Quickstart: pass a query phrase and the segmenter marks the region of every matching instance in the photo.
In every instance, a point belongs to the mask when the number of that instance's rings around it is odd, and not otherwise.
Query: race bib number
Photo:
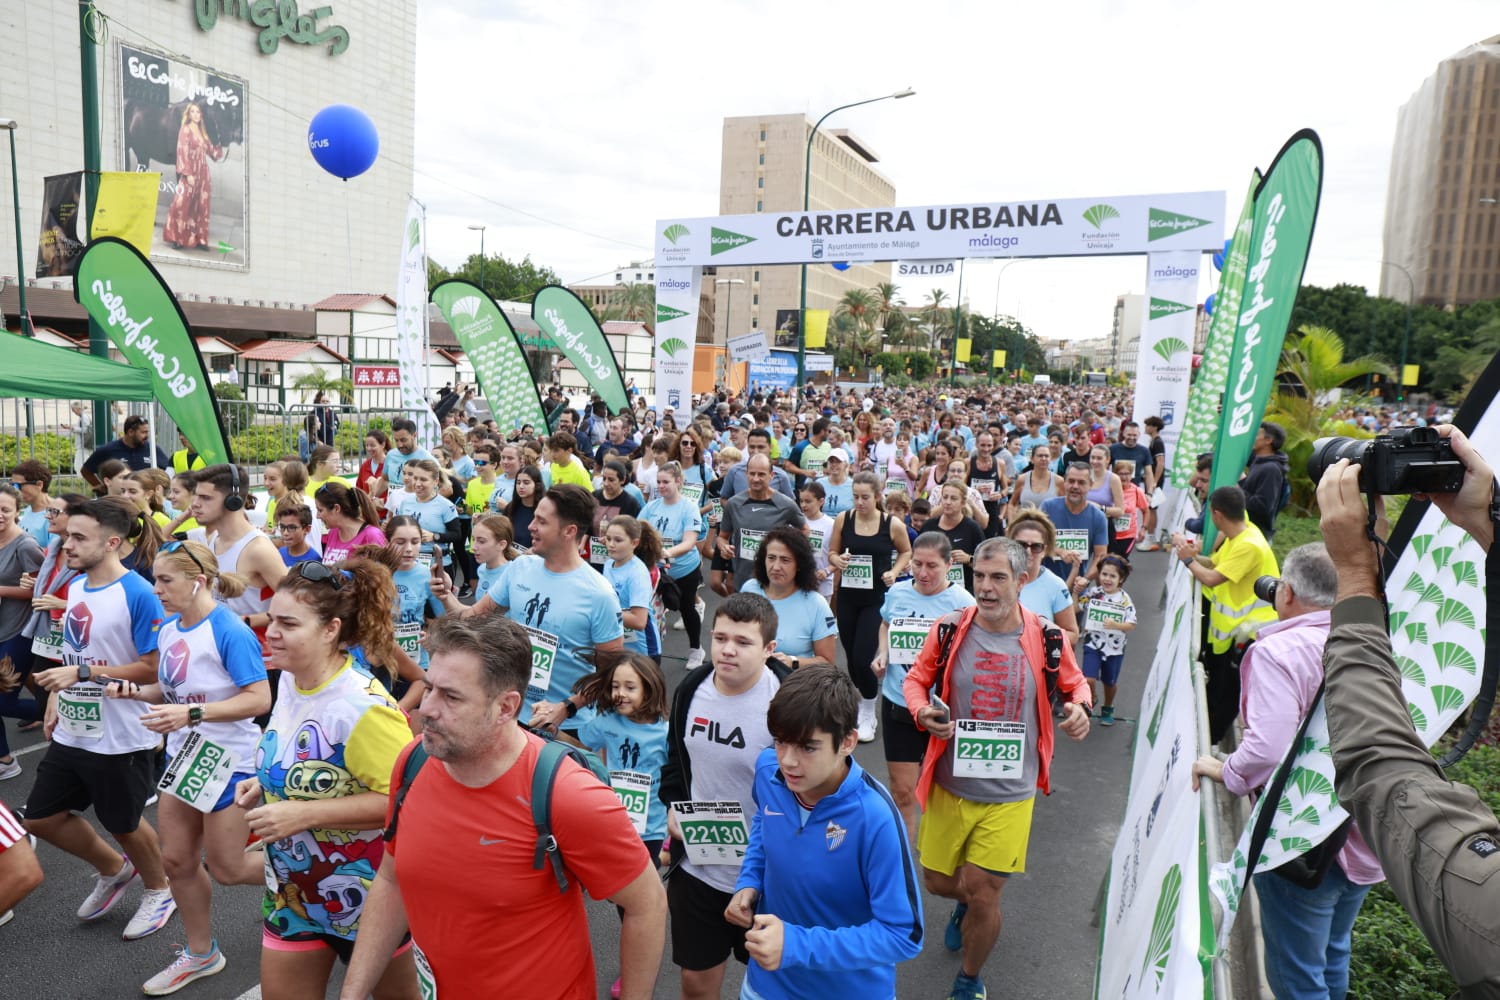
[[[767,532],[750,529],[740,529],[740,537],[738,551],[738,558],[753,561],[756,557],[763,538]]]
[[[717,524],[721,522],[723,513],[723,503],[722,499],[717,497],[712,499],[710,508],[709,517],[711,524]]]
[[[1123,611],[1095,600],[1090,600],[1086,614],[1086,628],[1097,631],[1104,631],[1107,624],[1124,624],[1126,616]]]
[[[430,575],[434,561],[434,556],[431,551],[419,553],[416,560],[417,564]]]
[[[1090,551],[1089,534],[1088,529],[1057,529],[1056,534],[1056,547],[1059,552],[1075,552],[1087,559]]]
[[[948,570],[946,579],[950,583],[963,587],[965,583],[964,569],[962,565],[955,564],[951,564]]]
[[[704,490],[704,485],[700,483],[685,483],[681,486],[680,493],[681,497],[687,500],[696,508],[701,507]]]
[[[821,532],[813,531],[808,535],[808,539],[811,549],[816,553],[820,553],[824,551],[826,544],[826,538]]]
[[[825,464],[825,460],[809,460],[804,463],[803,467],[807,470],[809,479],[814,479],[821,475]]]
[[[1022,755],[1025,743],[1026,728],[1024,723],[983,721],[970,719],[959,719],[956,726],[954,772],[955,777],[1002,779],[1020,778],[1022,772]]]
[[[187,736],[178,752],[168,764],[157,787],[159,791],[174,796],[200,812],[209,813],[219,801],[233,773],[233,756],[228,750],[205,738],[200,732],[192,731]]]
[[[906,481],[899,479],[887,479],[882,490],[887,496],[893,493],[900,492],[906,492],[907,486]]]
[[[596,565],[604,565],[608,560],[608,552],[604,539],[591,536],[589,540],[589,563]]]
[[[430,963],[414,940],[411,949],[417,976],[420,1000],[437,1000],[438,992],[434,974]]]
[[[1129,515],[1113,518],[1113,526],[1114,530],[1117,535],[1123,535],[1129,532],[1132,519]]]
[[[63,620],[60,618],[51,622],[49,630],[34,637],[31,650],[33,655],[60,662],[62,658],[63,636]]]
[[[983,479],[985,480],[973,480],[971,485],[983,500],[989,501],[995,492],[997,484],[995,480]]]
[[[422,622],[398,622],[395,627],[395,636],[399,647],[415,660],[420,658],[420,634],[422,627]]]
[[[841,587],[851,589],[874,590],[873,555],[864,555],[851,555],[847,566],[841,574]]]
[[[531,642],[532,660],[531,676],[528,683],[527,701],[536,701],[546,699],[550,688],[550,681],[556,657],[559,641],[557,636],[539,629],[525,626]]]
[[[682,831],[687,860],[697,865],[740,865],[745,855],[748,843],[748,831],[742,807],[738,801],[689,801],[671,803]]]
[[[649,774],[625,770],[613,770],[609,772],[611,787],[623,805],[638,835],[644,836],[646,832],[651,786],[651,778]]]
[[[76,684],[59,692],[57,703],[58,725],[70,736],[76,739],[101,739],[104,733],[103,712],[103,685],[91,683]]]
[[[889,642],[889,663],[908,666],[913,663],[925,643],[934,620],[917,617],[898,617],[891,620],[888,628]]]

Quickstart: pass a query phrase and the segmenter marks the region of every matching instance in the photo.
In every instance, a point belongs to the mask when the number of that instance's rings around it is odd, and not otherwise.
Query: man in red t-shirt
[[[367,997],[408,928],[424,988],[452,997],[490,995],[499,975],[530,999],[593,1000],[598,994],[582,890],[595,899],[608,899],[623,910],[620,939],[621,997],[642,1000],[652,995],[664,945],[667,899],[651,859],[614,791],[565,758],[551,799],[551,826],[569,875],[568,889],[561,892],[550,864],[532,867],[537,834],[530,803],[532,776],[542,741],[516,722],[531,673],[531,643],[523,627],[498,614],[467,618],[445,616],[432,624],[426,642],[431,658],[422,708],[424,750],[432,757],[411,782],[394,835],[388,815],[385,854],[361,917],[359,938],[340,996],[351,1000]],[[391,801],[400,783],[409,747],[395,763]]]

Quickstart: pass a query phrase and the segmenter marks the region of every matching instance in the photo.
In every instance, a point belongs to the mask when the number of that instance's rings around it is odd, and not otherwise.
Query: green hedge
[[[44,432],[33,435],[29,440],[25,435],[10,435],[0,434],[0,466],[9,470],[19,461],[34,457],[43,462],[53,472],[72,472],[75,451],[72,436]]]

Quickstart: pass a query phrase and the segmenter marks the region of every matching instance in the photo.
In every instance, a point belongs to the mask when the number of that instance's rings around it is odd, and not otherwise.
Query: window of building
[[[752,273],[752,280],[756,282],[760,281],[760,271],[755,269]]]
[[[762,189],[764,188],[764,177],[757,177],[757,188]]]
[[[758,294],[754,294],[752,297],[752,305],[758,306],[758,302],[759,298]]]
[[[616,272],[615,277],[615,282],[620,284],[623,280],[623,274],[620,272]]]
[[[759,325],[758,312],[752,311],[751,321],[752,329],[758,329]]]
[[[764,153],[761,153],[758,160],[759,164],[763,166],[765,162],[765,157]]]
[[[761,129],[759,133],[759,141],[766,142],[767,134],[765,129]]]
[[[761,212],[763,209],[763,203],[759,199],[756,203],[756,212]]]

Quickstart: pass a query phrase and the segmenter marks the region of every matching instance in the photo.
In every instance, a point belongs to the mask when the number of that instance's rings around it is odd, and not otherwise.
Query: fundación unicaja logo
[[[1092,227],[1097,230],[1102,229],[1107,221],[1120,217],[1119,211],[1109,204],[1099,203],[1088,208],[1082,214],[1083,219]]]
[[[711,227],[710,255],[715,255],[732,250],[755,241],[755,238],[716,227]]]
[[[1180,338],[1169,337],[1156,342],[1152,348],[1153,352],[1159,355],[1165,362],[1171,362],[1173,357],[1189,349],[1189,345]]]
[[[677,354],[688,346],[684,341],[678,338],[669,338],[660,345],[662,351],[670,358],[675,358]]]
[[[665,239],[676,247],[678,240],[685,236],[691,235],[690,229],[684,225],[680,224],[674,224],[667,227],[662,234]]]
[[[657,323],[662,324],[680,318],[688,316],[688,312],[673,307],[663,303],[657,303],[656,312]]]
[[[419,220],[414,218],[410,222],[407,233],[407,250],[408,252],[415,248],[420,240],[421,236],[421,225]]]
[[[1211,224],[1208,220],[1157,208],[1150,208],[1148,220],[1148,242],[1152,242]]]
[[[466,296],[453,301],[450,311],[455,315],[468,316],[471,320],[476,318],[482,302],[478,296]]]

